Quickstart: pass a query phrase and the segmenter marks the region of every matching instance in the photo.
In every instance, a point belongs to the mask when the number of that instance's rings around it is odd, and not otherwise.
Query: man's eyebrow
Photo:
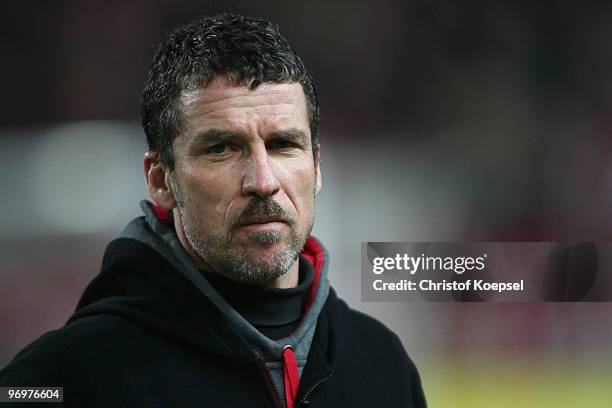
[[[223,143],[229,140],[244,137],[240,132],[217,129],[209,129],[199,133],[193,138],[192,142],[198,144],[202,143],[207,144]],[[306,144],[307,140],[307,136],[305,132],[297,128],[289,128],[269,133],[267,137],[268,140],[273,139],[281,139],[297,143]]]
[[[227,141],[229,139],[233,139],[241,136],[240,133],[235,132],[231,131],[216,129],[210,129],[199,133],[193,138],[193,142],[198,143],[218,143]]]
[[[289,128],[278,131],[270,133],[268,136],[269,139],[281,139],[295,142],[305,144],[307,141],[307,136],[305,132],[297,128]]]

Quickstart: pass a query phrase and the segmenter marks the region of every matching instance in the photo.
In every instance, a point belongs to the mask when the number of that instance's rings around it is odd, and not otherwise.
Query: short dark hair
[[[238,84],[248,85],[253,90],[262,83],[283,83],[296,82],[301,84],[305,95],[314,156],[318,139],[319,117],[319,104],[313,79],[307,71],[301,59],[280,32],[278,26],[262,19],[225,13],[196,20],[175,30],[164,39],[154,57],[143,92],[141,103],[141,117],[150,150],[158,152],[163,163],[174,169],[172,143],[180,132],[182,116],[180,98],[183,91],[204,87],[217,76],[225,75]]]

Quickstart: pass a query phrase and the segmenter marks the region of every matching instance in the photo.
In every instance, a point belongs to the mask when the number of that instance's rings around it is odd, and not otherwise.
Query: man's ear
[[[320,165],[321,158],[320,155],[320,145],[318,142],[315,147],[315,174],[316,172],[315,181],[316,185],[315,186],[315,196],[318,195],[322,187],[322,177]]]
[[[170,210],[176,207],[176,201],[174,193],[169,181],[169,169],[160,161],[158,152],[146,151],[144,158],[144,169],[148,190],[150,196],[156,204],[166,209]]]

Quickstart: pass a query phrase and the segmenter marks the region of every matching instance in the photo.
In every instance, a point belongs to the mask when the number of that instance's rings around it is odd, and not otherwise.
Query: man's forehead
[[[185,91],[181,95],[182,106],[186,114],[195,113],[199,115],[205,115],[229,109],[251,108],[258,109],[270,114],[306,114],[306,99],[301,84],[296,82],[284,83],[263,83],[252,89],[246,84],[229,80],[226,76],[217,76],[204,87]]]

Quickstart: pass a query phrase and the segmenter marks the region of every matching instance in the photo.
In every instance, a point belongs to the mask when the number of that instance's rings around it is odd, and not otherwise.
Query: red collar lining
[[[320,243],[314,237],[308,237],[301,255],[314,266],[314,274],[313,281],[305,309],[304,314],[308,312],[314,301],[317,291],[322,269],[324,262],[324,252]]]

